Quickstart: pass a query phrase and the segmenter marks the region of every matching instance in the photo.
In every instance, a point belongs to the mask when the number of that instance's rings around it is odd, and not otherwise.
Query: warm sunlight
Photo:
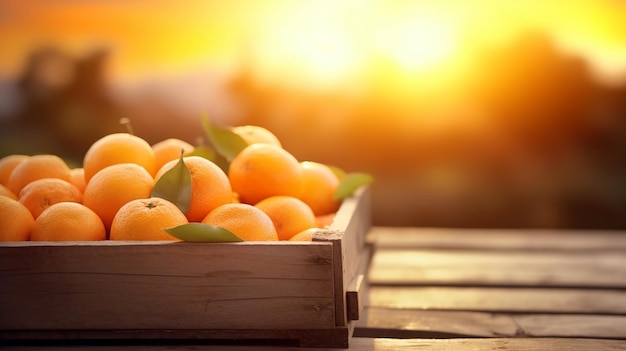
[[[154,143],[174,136],[194,145],[210,143],[199,117],[206,115],[217,125],[261,125],[277,135],[286,149],[295,150],[299,160],[323,160],[346,171],[370,169],[383,175],[375,180],[384,194],[379,217],[422,226],[439,225],[547,226],[574,223],[622,224],[626,229],[626,192],[622,174],[626,174],[626,103],[626,0],[527,1],[460,0],[123,0],[0,0],[0,155],[11,153],[31,154],[51,152],[50,145],[79,165],[87,148],[101,135],[123,131],[119,118],[132,118],[133,132]],[[591,206],[598,208],[595,215],[587,215]],[[422,211],[422,217],[413,216],[415,209]]]
[[[372,73],[371,67],[381,61],[395,69],[405,70],[408,76],[428,72],[428,79],[438,81],[450,66],[459,65],[467,56],[467,51],[485,44],[500,45],[525,30],[546,30],[563,47],[588,59],[593,68],[607,77],[626,74],[626,52],[622,44],[626,38],[626,26],[623,18],[626,8],[618,2],[607,0],[588,0],[569,5],[565,12],[560,4],[541,1],[513,2],[494,2],[479,0],[460,2],[450,0],[409,2],[360,1],[356,2],[310,1],[291,2],[276,0],[259,2],[179,1],[175,6],[163,1],[153,1],[147,14],[144,1],[111,2],[102,0],[83,2],[45,2],[26,0],[0,3],[0,31],[3,39],[0,43],[0,76],[6,76],[19,69],[26,53],[32,48],[43,43],[61,44],[73,52],[85,51],[100,45],[111,49],[110,65],[112,77],[117,80],[136,79],[165,72],[174,76],[178,72],[204,69],[218,62],[236,70],[243,64],[251,65],[257,75],[280,84],[295,84],[307,89],[341,87],[343,82]],[[138,20],[145,16],[149,18],[150,23]]]
[[[458,33],[452,25],[445,22],[443,18],[437,18],[426,16],[418,16],[420,17],[407,19],[390,23],[379,38],[381,49],[408,70],[422,70],[431,68],[437,64],[452,57],[458,48]]]
[[[342,11],[331,13],[326,12],[324,6],[305,5],[296,7],[279,9],[275,13],[269,14],[269,20],[265,22],[258,32],[252,34],[251,40],[254,44],[254,54],[261,72],[258,73],[272,81],[293,86],[295,76],[302,78],[314,88],[327,87],[336,84],[357,70],[362,55],[355,39],[351,34],[349,24],[345,22],[341,15]],[[297,83],[302,84],[301,80],[297,78]]]

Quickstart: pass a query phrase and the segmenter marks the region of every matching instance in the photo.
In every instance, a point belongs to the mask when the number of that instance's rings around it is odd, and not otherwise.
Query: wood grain
[[[443,310],[492,312],[512,312],[578,314],[607,314],[626,315],[626,290],[620,290],[545,288],[504,288],[482,287],[454,287],[372,286],[370,290],[368,306],[380,308],[401,309]]]
[[[505,251],[506,250],[543,250],[562,251],[581,250],[585,251],[600,250],[626,250],[626,236],[623,231],[593,230],[552,230],[530,229],[468,229],[434,228],[382,227],[374,227],[370,233],[371,240],[375,240],[377,248],[405,248],[428,249],[488,249]]]
[[[358,322],[354,336],[365,337],[417,338],[500,337],[576,337],[599,338],[626,339],[626,331],[623,327],[626,323],[626,316],[584,315],[534,314],[488,313],[482,312],[417,310],[368,307],[366,313],[366,319]]]
[[[623,251],[567,251],[516,251],[504,252],[488,250],[431,250],[409,249],[378,249],[373,258],[369,279],[371,284],[402,285],[442,285],[465,286],[539,286],[601,288],[626,288],[626,256]]]
[[[0,259],[0,329],[123,329],[284,328],[322,328],[334,326],[332,245],[325,243],[305,243],[293,245],[229,245],[186,243],[175,243],[163,245],[113,245],[109,246],[75,245],[29,245],[18,247],[3,247]]]
[[[353,280],[359,273],[359,269],[365,244],[365,238],[371,226],[370,211],[370,187],[361,187],[355,195],[344,200],[328,230],[321,230],[315,233],[313,240],[315,241],[332,243],[333,247],[335,294],[335,317],[337,326],[346,326],[350,321],[347,310],[348,306],[346,294]]]
[[[369,245],[365,245],[360,255],[359,266],[357,273],[347,288],[346,293],[347,311],[349,320],[359,320],[363,309],[369,302],[369,285],[365,278],[368,273],[370,260],[371,262],[372,249]]]
[[[359,337],[352,340],[349,350],[354,351],[401,351],[405,350],[436,351],[462,350],[475,351],[526,351],[549,350],[586,351],[592,350],[613,351],[626,351],[626,341],[620,340],[612,340],[577,338],[491,338],[483,339],[469,338],[447,339],[400,339],[378,338],[363,338]],[[254,345],[250,346],[236,345],[222,345],[195,343],[190,344],[157,344],[143,345],[139,344],[131,345],[92,345],[87,347],[83,346],[80,350],[93,351],[110,351],[114,350],[143,351],[193,351],[216,350],[233,351],[318,351],[323,349],[318,348],[278,347],[274,345],[266,346]],[[2,350],[11,351],[67,351],[67,346],[50,345],[46,347],[28,346],[7,346]],[[346,350],[333,348],[325,350],[331,351]]]

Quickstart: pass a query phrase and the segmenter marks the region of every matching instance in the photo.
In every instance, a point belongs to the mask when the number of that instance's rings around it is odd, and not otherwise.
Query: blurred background
[[[375,225],[461,227],[626,229],[626,3],[618,0],[531,1],[281,1],[29,0],[0,0],[0,157],[10,154],[56,153],[78,166],[89,145],[105,134],[126,130],[117,121],[124,116],[131,119],[135,133],[152,143],[174,136],[195,144],[202,135],[200,116],[206,112],[215,123],[226,125],[257,124],[272,130],[299,160],[312,160],[374,175],[372,219]]]

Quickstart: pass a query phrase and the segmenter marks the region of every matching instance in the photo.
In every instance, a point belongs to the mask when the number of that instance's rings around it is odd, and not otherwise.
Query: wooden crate
[[[364,274],[369,263],[370,251],[364,240],[370,226],[370,190],[364,187],[343,202],[330,228],[316,232],[313,242],[253,242],[231,243],[144,242],[22,242],[0,243],[0,338],[6,342],[58,341],[89,342],[107,340],[177,340],[269,342],[277,341],[312,347],[347,347],[363,303]]]

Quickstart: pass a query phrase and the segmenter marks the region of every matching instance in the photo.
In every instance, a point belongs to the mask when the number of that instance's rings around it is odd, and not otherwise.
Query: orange
[[[36,241],[94,241],[106,239],[106,230],[101,220],[96,213],[82,204],[71,202],[61,202],[48,207],[35,221],[31,236],[31,240]]]
[[[0,196],[6,196],[16,200],[18,199],[17,195],[15,194],[5,186],[1,184],[0,185]]]
[[[301,168],[296,158],[287,151],[275,145],[258,143],[247,146],[233,159],[229,167],[228,174],[233,190],[238,193],[241,203],[255,204],[265,198],[276,195],[296,196],[300,193],[301,179]]]
[[[29,239],[34,224],[34,220],[29,210],[16,200],[5,196],[0,196],[0,241],[25,241]]]
[[[300,200],[294,197],[288,196],[272,196],[258,202],[255,206],[267,214],[271,219],[275,227],[280,240],[288,240],[294,235],[302,231],[316,226],[316,219],[310,207]]]
[[[162,229],[178,226],[188,223],[186,216],[180,210],[177,206],[170,202],[160,198],[155,197],[144,199],[138,199],[130,201],[120,208],[113,220],[110,232],[110,240],[179,240]]]
[[[337,211],[341,202],[334,199],[334,194],[336,189],[339,184],[339,180],[333,171],[327,166],[323,164],[315,162],[306,161],[301,163],[303,185],[301,191],[297,197],[309,205],[316,216],[321,216],[333,213]]]
[[[182,149],[184,151],[184,155],[188,155],[195,150],[194,146],[182,140],[175,138],[169,138],[152,145],[153,150],[155,155],[155,166],[157,171],[161,169],[163,165],[172,160],[176,160],[180,158]]]
[[[223,204],[212,211],[203,219],[202,223],[217,226],[228,230],[242,239],[246,241],[278,241],[278,236],[276,230],[270,217],[261,210],[254,206],[247,204],[237,203]]]
[[[317,228],[310,228],[296,234],[289,239],[289,241],[312,241],[313,235],[317,230],[320,230]]]
[[[316,216],[316,227],[320,228],[324,228],[330,226],[332,223],[335,217],[336,213],[335,212],[324,215]]]
[[[11,173],[17,165],[27,160],[30,156],[18,154],[11,154],[13,155],[8,155],[0,159],[0,185],[7,185]]]
[[[83,195],[83,203],[99,215],[107,229],[109,229],[116,213],[123,205],[132,200],[151,197],[150,196],[154,183],[152,176],[142,167],[133,163],[122,163],[109,166],[103,169],[99,172],[88,182]]]
[[[17,165],[12,171],[8,181],[7,186],[14,194],[18,195],[24,186],[33,181],[45,178],[57,178],[67,181],[71,181],[71,176],[70,169],[66,162],[58,156],[50,154],[43,154],[31,156],[26,160]]]
[[[126,133],[115,133],[104,136],[92,144],[85,154],[83,161],[86,183],[99,171],[110,165],[125,163],[133,163],[139,165],[148,171],[150,175],[154,176],[156,169],[154,152],[150,145],[143,139],[137,136]]]
[[[70,173],[71,175],[71,183],[83,193],[86,186],[86,182],[84,174],[84,168],[80,167],[79,168],[75,168],[71,169]]]
[[[267,129],[259,126],[253,125],[244,125],[232,128],[232,131],[237,134],[244,139],[248,145],[259,143],[263,143],[272,144],[277,146],[282,147],[280,140],[271,132]]]
[[[183,158],[183,161],[189,170],[191,175],[191,185],[192,192],[191,201],[187,217],[191,222],[200,222],[210,211],[223,204],[233,202],[233,193],[227,176],[222,169],[210,160],[197,156],[188,156]],[[178,160],[172,160],[164,165],[157,173],[156,179],[158,180],[165,172],[175,166]]]
[[[31,213],[35,219],[46,209],[52,205],[61,202],[73,202],[82,203],[82,194],[78,188],[69,182],[60,179],[52,178],[43,178],[30,183],[23,188],[19,195],[19,200]]]
[[[77,167],[79,168],[72,168],[70,171],[71,178],[70,181],[81,193],[85,191],[85,186],[87,186],[87,182],[85,180],[85,169],[81,167]]]

